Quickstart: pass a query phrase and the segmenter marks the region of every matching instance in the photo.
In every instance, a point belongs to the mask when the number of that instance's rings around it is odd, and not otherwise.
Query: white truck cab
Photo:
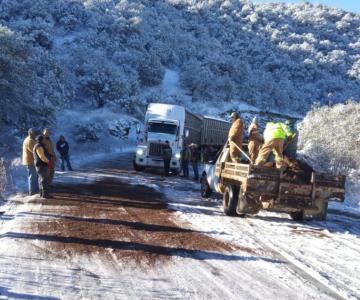
[[[163,167],[162,148],[166,141],[168,141],[172,150],[173,155],[171,161],[170,166],[173,172],[178,172],[181,166],[180,165],[181,151],[183,146],[185,135],[185,116],[186,112],[184,107],[175,105],[156,103],[151,103],[148,107],[145,117],[143,142],[137,146],[134,163],[134,168],[139,171],[145,169],[146,167],[155,168]]]

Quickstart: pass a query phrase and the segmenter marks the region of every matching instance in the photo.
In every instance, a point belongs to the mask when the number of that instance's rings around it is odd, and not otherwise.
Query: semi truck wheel
[[[212,192],[212,191],[207,181],[206,176],[202,176],[201,181],[201,196],[204,198],[209,198]]]
[[[133,161],[133,164],[134,170],[140,172],[145,170],[145,167],[143,166],[141,166],[135,163],[137,162]]]
[[[238,203],[239,187],[238,187],[234,185],[227,185],[224,192],[223,197],[223,208],[226,215],[231,216],[235,216],[236,214],[236,208]]]

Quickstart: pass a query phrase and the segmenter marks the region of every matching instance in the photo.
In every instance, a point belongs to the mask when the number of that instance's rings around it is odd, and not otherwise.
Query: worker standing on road
[[[199,172],[198,170],[199,154],[200,156],[198,146],[197,144],[192,144],[188,147],[190,147],[191,153],[191,162],[194,174],[194,178],[196,182],[197,181],[199,180]]]
[[[23,143],[22,164],[27,168],[28,174],[28,187],[29,195],[33,195],[39,192],[38,184],[38,176],[35,168],[33,150],[36,143],[35,136],[36,138],[36,133],[34,129],[31,127],[28,131],[28,135],[25,139]]]
[[[231,115],[232,125],[229,131],[228,139],[230,144],[230,155],[232,162],[240,162],[241,158],[241,152],[238,148],[242,149],[243,141],[243,123],[238,114],[239,113],[233,112]]]
[[[68,170],[71,171],[72,171],[72,169],[69,157],[69,145],[64,136],[60,136],[59,140],[56,144],[56,148],[60,155],[61,159],[61,170],[64,171],[65,169],[65,162],[66,162]]]
[[[52,163],[48,170],[49,174],[49,179],[48,184],[50,185],[52,182],[54,178],[55,171],[56,155],[54,149],[53,143],[50,138],[50,133],[49,129],[45,128],[43,131],[43,134],[44,138],[43,143],[46,149],[50,156],[50,159]]]
[[[182,170],[184,179],[189,177],[189,166],[191,159],[191,151],[188,145],[186,145],[182,151],[181,156],[182,162],[181,160],[182,166]]]
[[[34,161],[35,165],[39,178],[39,182],[40,196],[44,198],[52,198],[49,193],[49,180],[48,176],[49,168],[53,167],[50,154],[48,152],[44,143],[45,138],[41,135],[36,137],[36,143],[33,150]]]
[[[284,139],[288,138],[292,139],[293,135],[288,125],[281,122],[268,122],[266,126],[264,133],[265,144],[262,147],[256,160],[255,165],[261,165],[265,164],[271,152],[273,152],[275,156],[276,167],[280,168],[284,167],[283,158]]]
[[[249,137],[248,146],[249,156],[251,160],[252,163],[256,163],[255,162],[257,158],[262,144],[263,144],[264,140],[259,131],[258,125],[257,125],[256,121],[256,117],[255,117],[250,125],[249,130],[248,128]]]
[[[172,156],[172,150],[169,144],[169,141],[166,141],[162,148],[163,157],[164,161],[164,168],[165,176],[169,176],[170,174],[170,164]]]

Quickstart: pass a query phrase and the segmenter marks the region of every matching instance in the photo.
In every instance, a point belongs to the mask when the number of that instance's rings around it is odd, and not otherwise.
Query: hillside
[[[0,75],[1,101],[4,108],[1,112],[1,123],[15,124],[20,131],[30,124],[49,122],[52,118],[47,118],[53,110],[84,104],[95,108],[113,103],[133,115],[139,114],[147,101],[158,99],[175,102],[182,102],[182,97],[163,98],[159,86],[165,74],[165,67],[179,71],[182,86],[192,101],[242,101],[267,110],[279,109],[283,111],[305,113],[315,103],[327,104],[343,102],[350,99],[357,100],[360,92],[360,16],[337,9],[307,4],[296,5],[274,4],[254,5],[247,1],[130,1],[2,0],[0,7],[1,71]],[[24,113],[18,114],[20,108]]]

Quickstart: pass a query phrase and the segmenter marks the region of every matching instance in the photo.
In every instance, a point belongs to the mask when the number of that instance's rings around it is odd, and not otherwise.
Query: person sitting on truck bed
[[[164,161],[164,168],[165,176],[169,176],[170,174],[170,164],[172,156],[172,150],[169,144],[169,141],[166,141],[162,148],[162,152]]]
[[[261,147],[264,141],[264,140],[259,131],[259,129],[256,122],[256,117],[255,117],[250,125],[249,130],[248,128],[249,135],[248,148],[249,156],[251,160],[252,163],[256,163],[255,162],[257,158]]]
[[[230,155],[232,162],[240,162],[241,158],[241,151],[238,149],[242,149],[243,141],[243,123],[238,114],[239,113],[233,112],[231,115],[232,125],[229,131],[228,140],[229,140],[230,148]]]
[[[261,165],[265,164],[271,152],[274,152],[276,167],[281,169],[284,165],[283,160],[284,162],[283,156],[284,140],[287,138],[292,138],[293,134],[290,129],[288,125],[281,122],[268,122],[266,126],[264,133],[265,142],[260,150],[258,158],[256,160],[255,165]]]

